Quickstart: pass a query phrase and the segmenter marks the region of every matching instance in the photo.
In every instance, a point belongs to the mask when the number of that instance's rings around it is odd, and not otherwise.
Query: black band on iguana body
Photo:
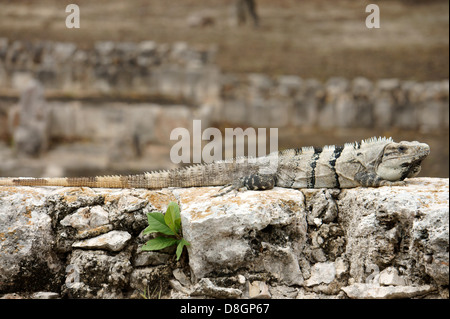
[[[336,188],[340,188],[340,186],[339,177],[336,171],[336,162],[337,160],[340,156],[343,150],[343,147],[341,146],[336,146],[334,150],[332,159],[329,162],[330,166],[334,173],[335,185]]]
[[[275,185],[276,179],[274,175],[266,174],[253,174],[244,178],[243,183],[243,187],[245,187],[250,190],[263,190],[272,189]]]
[[[314,147],[314,153],[311,159],[310,168],[311,166],[311,173],[309,181],[308,179],[308,183],[307,187],[310,188],[314,188],[315,186],[316,179],[315,172],[316,165],[321,153],[322,153],[322,148],[320,148]]]
[[[227,190],[216,195],[215,197],[224,195],[232,191],[236,191],[242,189],[242,188],[250,190],[266,190],[271,189],[275,186],[276,182],[276,175],[268,174],[251,174],[251,175],[241,178],[231,184],[226,185],[220,189],[228,188]]]
[[[361,171],[355,175],[355,181],[360,182],[361,186],[368,187],[379,187],[383,180],[373,172],[363,171]]]

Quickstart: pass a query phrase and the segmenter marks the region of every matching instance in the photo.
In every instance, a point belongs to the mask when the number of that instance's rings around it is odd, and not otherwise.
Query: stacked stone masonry
[[[406,186],[373,188],[300,190],[278,188],[268,191],[250,191],[213,198],[219,189],[214,187],[158,190],[37,187],[0,187],[0,295],[4,298],[291,298],[448,298],[449,260],[449,179],[416,178],[408,180]],[[177,262],[172,248],[151,252],[143,252],[139,248],[154,235],[142,235],[147,223],[146,213],[156,210],[164,212],[170,200],[178,202],[181,209],[183,236],[191,244]]]
[[[364,78],[347,79],[335,77],[323,83],[313,79],[303,79],[298,76],[288,75],[280,76],[223,74],[214,63],[216,47],[190,48],[186,43],[160,44],[150,41],[135,43],[97,42],[92,49],[78,48],[74,43],[52,42],[32,43],[1,38],[0,43],[0,86],[2,91],[17,87],[24,77],[30,76],[42,83],[46,91],[67,98],[94,96],[132,98],[145,97],[148,101],[182,105],[197,118],[198,111],[209,120],[231,124],[259,127],[275,127],[292,126],[306,128],[392,128],[428,131],[449,129],[449,79],[432,82],[401,81],[397,79],[385,79],[374,81]],[[108,109],[110,102],[96,104]],[[62,107],[71,107],[65,102],[57,102]],[[150,109],[153,103],[146,103]],[[194,106],[194,111],[186,105]]]

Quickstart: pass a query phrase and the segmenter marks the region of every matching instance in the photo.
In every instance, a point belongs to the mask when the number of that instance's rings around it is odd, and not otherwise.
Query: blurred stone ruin
[[[62,164],[62,173],[69,174],[68,167],[83,166],[89,169],[84,173],[97,173],[101,171],[120,172],[123,167],[137,171],[174,167],[168,161],[170,148],[175,142],[168,139],[173,128],[182,127],[190,130],[194,119],[202,119],[202,127],[267,127],[290,128],[312,133],[339,130],[364,130],[380,132],[408,131],[438,136],[449,129],[449,79],[430,82],[403,81],[398,79],[382,79],[374,81],[361,77],[350,79],[335,77],[324,82],[295,75],[236,74],[222,73],[215,63],[217,48],[213,46],[191,46],[184,42],[168,44],[149,41],[138,42],[98,42],[91,48],[81,48],[72,43],[44,41],[30,42],[1,38],[0,43],[0,123],[10,123],[0,126],[0,136],[5,144],[0,144],[0,151],[5,160],[0,171],[1,175],[24,174],[18,167],[24,164],[8,155],[8,143],[14,146],[16,153],[28,156],[39,156],[51,147],[66,142],[81,142],[68,151],[79,152],[79,157],[72,154],[71,159]],[[63,151],[57,158],[63,163],[65,156]],[[298,144],[297,140],[290,139],[291,144]],[[38,170],[34,170],[34,175],[43,174]]]

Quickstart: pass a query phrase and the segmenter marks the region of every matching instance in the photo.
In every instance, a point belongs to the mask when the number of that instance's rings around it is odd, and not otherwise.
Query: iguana
[[[62,186],[116,188],[140,188],[157,189],[171,187],[186,187],[223,186],[224,191],[217,195],[222,195],[233,190],[261,190],[270,189],[275,186],[290,188],[351,188],[360,186],[367,187],[391,186],[404,184],[403,180],[417,175],[421,168],[421,163],[430,152],[430,147],[424,143],[404,141],[397,143],[390,138],[380,138],[367,139],[360,142],[348,143],[342,146],[306,147],[295,149],[289,149],[271,153],[263,157],[251,158],[244,157],[224,160],[166,171],[152,172],[135,175],[121,176],[109,176],[61,178],[0,178],[0,186]]]

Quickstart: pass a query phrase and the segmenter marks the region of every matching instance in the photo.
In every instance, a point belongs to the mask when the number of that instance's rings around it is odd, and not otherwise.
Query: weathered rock
[[[344,287],[342,289],[347,295],[349,297],[353,299],[387,299],[410,298],[417,297],[425,295],[432,292],[434,288],[428,285],[420,286],[379,286],[371,284],[361,283],[356,283],[350,286]]]
[[[211,280],[207,278],[203,278],[194,286],[194,290],[191,294],[191,296],[204,296],[221,299],[234,299],[239,297],[242,295],[242,291],[238,289],[220,287],[213,284]]]
[[[297,260],[305,241],[306,223],[302,192],[295,190],[276,189],[270,192],[244,192],[235,196],[211,197],[218,190],[214,189],[193,189],[175,190],[181,200],[181,214],[183,229],[183,236],[192,244],[188,246],[190,267],[196,278],[202,278],[219,269],[223,273],[232,273],[240,269],[245,269],[258,272],[268,272],[280,280],[292,284],[301,284],[303,279]]]
[[[191,283],[187,276],[185,274],[182,270],[177,268],[173,272],[174,277],[184,286],[189,286]]]
[[[67,216],[62,220],[60,221],[61,225],[66,226],[70,226],[77,229],[77,230],[82,231],[89,229],[94,228],[105,225],[109,223],[108,213],[99,205],[92,207],[84,207],[79,209],[73,214]]]
[[[31,295],[32,300],[33,299],[59,299],[61,298],[59,294],[54,292],[37,292]]]
[[[270,290],[271,298],[274,299],[295,299],[298,295],[298,288],[293,287],[289,286],[280,285],[278,286],[270,286]]]
[[[448,248],[449,242],[449,206],[448,208],[449,195],[448,191],[449,187],[448,181],[441,184],[434,184],[435,190],[431,198],[424,193],[419,205],[423,205],[418,211],[412,227],[412,240],[411,245],[413,249],[410,253],[414,256],[420,266],[424,267],[426,273],[432,277],[439,285],[449,285],[449,252]]]
[[[162,191],[106,189],[37,187],[0,187],[0,293],[4,298],[15,297],[29,298],[35,292],[48,292],[50,297],[89,298],[163,297],[176,298],[202,297],[223,298],[410,298],[422,297],[448,298],[448,222],[449,210],[448,179],[418,178],[407,180],[405,186],[336,190],[297,190],[277,188],[265,192],[251,191],[214,198],[218,188],[166,189]],[[165,211],[168,202],[178,200],[181,210],[183,235],[191,244],[180,260],[175,262],[174,249],[144,253],[140,248],[151,236],[141,234],[146,226],[146,211]]]
[[[365,282],[366,277],[370,276],[370,269],[378,272],[392,265],[402,265],[409,281],[421,283],[427,273],[439,286],[448,284],[449,269],[448,264],[449,260],[448,247],[449,186],[448,179],[441,179],[421,178],[408,180],[405,187],[366,188],[362,194],[360,189],[350,189],[342,191],[337,201],[338,205],[340,224],[346,232],[346,253],[350,266],[350,276],[358,282]]]
[[[271,294],[270,294],[268,285],[265,282],[261,281],[252,281],[254,282],[249,282],[248,294],[250,299],[269,299],[271,298]]]
[[[86,298],[123,298],[122,290],[128,286],[132,269],[129,252],[124,251],[114,256],[110,256],[107,252],[100,250],[82,250],[76,249],[70,255],[68,262],[68,266],[66,270],[71,275],[67,277],[63,293],[69,297]]]
[[[51,193],[48,197],[49,202],[56,206],[52,208],[57,212],[57,217],[59,217],[60,213],[69,211],[71,212],[75,209],[82,207],[89,206],[93,206],[98,204],[102,204],[104,200],[103,195],[96,191],[90,188],[84,187],[85,188],[73,187],[63,187],[61,188],[47,188],[41,191],[45,194],[48,194],[47,191],[51,191]]]
[[[63,278],[63,263],[53,250],[54,242],[54,234],[52,228],[52,221],[46,206],[46,197],[50,192],[40,192],[30,188],[17,189],[11,188],[0,188],[0,293],[19,291],[35,291],[44,290],[51,291],[59,287]]]
[[[169,281],[170,286],[175,290],[186,296],[188,296],[193,292],[192,289],[190,289],[182,285],[178,280],[173,280],[173,279]]]
[[[166,264],[171,256],[171,255],[165,253],[161,253],[152,251],[140,251],[140,249],[138,249],[138,251],[135,255],[133,262],[133,266],[137,267],[144,266],[154,266]]]
[[[335,278],[336,276],[336,269],[334,263],[327,262],[325,263],[315,263],[311,270],[311,277],[304,284],[308,287],[320,284],[322,283],[327,284],[331,283]]]
[[[161,265],[153,267],[135,268],[132,272],[130,276],[130,287],[135,290],[137,290],[140,294],[144,294],[148,298],[153,299],[160,298],[168,293],[170,288],[170,280],[173,280],[172,269],[166,265]]]
[[[379,277],[379,284],[383,286],[406,286],[406,282],[405,282],[404,278],[400,277],[396,268],[392,267],[389,267],[380,272]]]
[[[118,231],[114,230],[105,234],[92,238],[80,241],[75,242],[72,246],[73,248],[94,249],[102,249],[115,252],[123,249],[131,238],[131,236],[128,232],[124,231]]]

